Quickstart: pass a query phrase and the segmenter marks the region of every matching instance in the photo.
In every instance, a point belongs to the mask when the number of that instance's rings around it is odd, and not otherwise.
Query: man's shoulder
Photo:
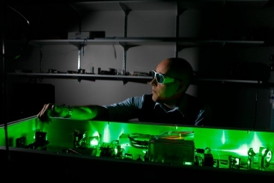
[[[141,97],[143,97],[143,101],[142,101],[144,109],[145,108],[149,108],[147,107],[151,108],[154,107],[155,103],[152,99],[152,94],[145,94]]]
[[[152,94],[144,94],[142,97],[146,100],[151,100],[152,102]]]
[[[193,95],[186,93],[185,92],[185,96],[189,99],[187,100],[192,100],[199,101],[199,98]]]
[[[200,98],[190,94],[186,94],[187,100],[189,105],[190,104],[197,106],[202,107],[204,104]]]

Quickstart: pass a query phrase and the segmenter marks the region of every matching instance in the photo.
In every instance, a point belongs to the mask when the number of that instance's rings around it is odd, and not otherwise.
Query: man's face
[[[152,100],[156,102],[165,103],[172,103],[181,92],[180,85],[181,87],[181,82],[176,79],[172,78],[170,73],[171,73],[170,69],[168,65],[168,62],[161,62],[156,68],[155,72],[156,76],[151,82],[152,88]],[[165,80],[161,79],[163,80],[158,79],[162,77],[167,79]],[[166,83],[165,81],[166,81],[168,82]]]

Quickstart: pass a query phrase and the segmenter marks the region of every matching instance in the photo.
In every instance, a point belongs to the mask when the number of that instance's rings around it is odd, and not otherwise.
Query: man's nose
[[[155,78],[152,79],[152,80],[148,82],[148,84],[156,86],[157,84],[157,82]]]

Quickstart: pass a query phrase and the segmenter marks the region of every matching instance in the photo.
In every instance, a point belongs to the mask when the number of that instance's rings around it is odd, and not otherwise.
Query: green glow
[[[111,138],[109,126],[108,122],[105,126],[103,134],[102,142],[109,143]]]
[[[9,146],[11,147],[15,147],[16,145],[16,139],[21,138],[25,138],[26,140],[26,144],[29,144],[34,142],[35,136],[35,132],[40,129],[37,126],[37,120],[34,118],[25,118],[24,121],[20,122],[21,123],[13,122],[9,123],[8,132],[9,140]],[[0,137],[1,146],[4,146],[5,144],[4,126],[1,126],[3,133]]]
[[[249,147],[248,148],[247,144],[242,144],[238,149],[226,150],[224,149],[223,151],[236,153],[238,155],[243,156],[247,156],[247,154]]]
[[[94,136],[100,136],[99,132],[97,131],[96,131],[91,135]]]
[[[121,148],[125,149],[125,148],[129,146],[129,144],[121,144]]]
[[[259,152],[260,147],[264,146],[263,145],[257,134],[257,132],[253,132],[255,133],[247,133],[249,134],[253,134],[253,136],[249,144],[248,142],[248,138],[241,141],[237,143],[239,146],[239,148],[229,149],[222,149],[222,151],[226,152],[230,152],[235,153],[240,156],[248,156],[248,152],[249,148],[253,148],[254,152],[257,153]],[[225,140],[226,142],[224,135],[225,132],[223,132],[222,139],[223,144],[225,144]],[[236,137],[238,136],[234,136],[232,137]]]
[[[99,143],[99,137],[97,136],[93,137],[91,137],[90,144],[90,146],[97,146]]]
[[[73,120],[81,120],[86,121],[84,120],[92,119],[97,116],[98,111],[97,110],[93,110],[87,107],[75,108],[71,107],[69,108],[66,106],[56,106],[55,109],[58,113],[58,110],[62,112],[61,115],[62,116],[64,117],[69,116],[70,119]]]
[[[264,155],[267,149],[265,148],[261,151],[261,155]]]
[[[193,163],[191,162],[185,162],[182,164],[190,166],[191,165],[193,165]]]
[[[128,138],[128,134],[122,133],[121,136],[120,134],[118,139],[120,143],[121,147],[121,148],[125,149],[130,146],[130,143]]]
[[[263,146],[263,145],[256,132],[254,132],[254,134],[252,142],[251,141],[250,147],[252,147],[255,153],[258,153],[261,146]]]
[[[114,148],[114,154],[117,155],[118,153],[118,149],[116,148]]]
[[[222,144],[225,144],[226,142],[225,133],[224,129],[222,132],[222,136],[221,140]]]
[[[26,137],[26,144],[30,144],[34,142],[35,134],[38,131],[47,133],[46,137],[49,142],[47,151],[61,152],[61,150],[74,148],[73,143],[73,135],[76,130],[86,135],[86,148],[93,148],[97,146],[104,146],[113,148],[113,154],[121,156],[121,154],[127,159],[140,160],[145,161],[148,150],[145,146],[141,148],[137,146],[133,146],[129,138],[129,135],[138,134],[157,136],[174,132],[182,133],[185,132],[193,132],[195,148],[202,148],[200,149],[210,148],[212,154],[215,159],[228,160],[229,156],[238,157],[245,160],[247,159],[250,148],[254,150],[255,155],[254,159],[259,162],[259,157],[268,152],[263,149],[274,150],[274,142],[273,140],[274,132],[255,131],[230,129],[214,129],[214,128],[175,126],[164,124],[135,123],[133,122],[128,123],[120,122],[71,120],[59,118],[54,118],[47,122],[41,122],[35,118],[32,118],[8,124],[8,132],[11,147],[15,147],[17,138]],[[5,146],[4,127],[0,125],[0,145]],[[95,156],[100,156],[100,150],[92,152]],[[183,162],[183,164],[189,164],[194,162]],[[274,164],[274,159],[268,159]]]

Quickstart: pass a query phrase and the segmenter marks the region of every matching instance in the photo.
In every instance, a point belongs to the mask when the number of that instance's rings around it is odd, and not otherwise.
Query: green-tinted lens
[[[158,73],[155,73],[155,77],[158,83],[163,83],[165,79],[163,75]]]
[[[170,83],[174,82],[175,79],[170,77],[168,77],[163,74],[161,74],[155,71],[153,71],[154,77],[158,83],[163,84]]]

